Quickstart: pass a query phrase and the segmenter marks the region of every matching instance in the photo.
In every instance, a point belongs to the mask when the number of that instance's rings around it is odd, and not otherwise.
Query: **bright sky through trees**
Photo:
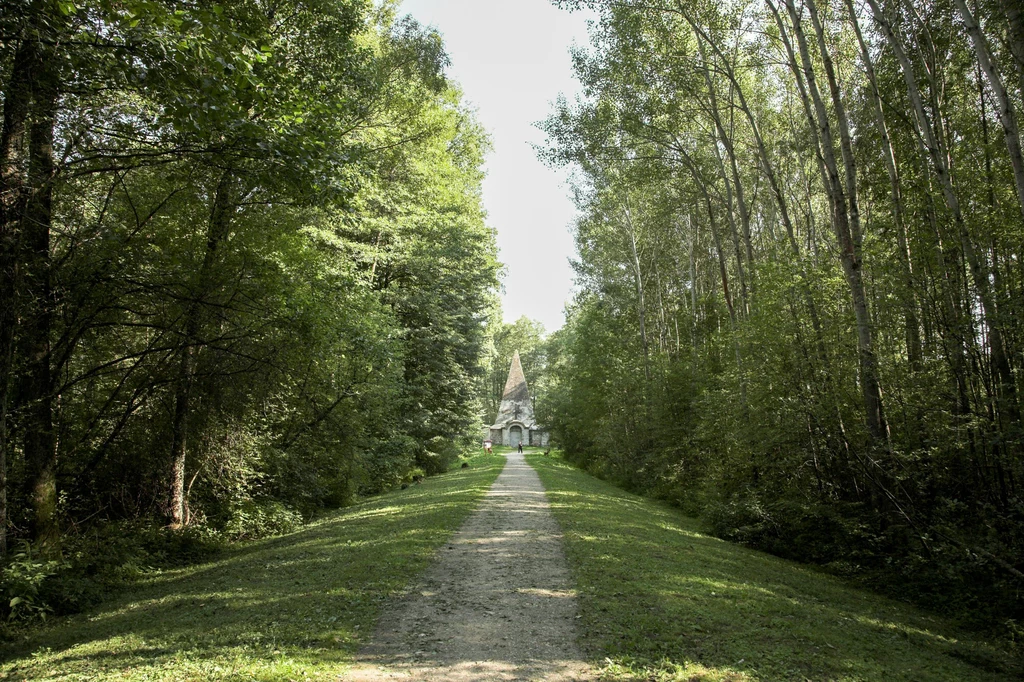
[[[547,169],[536,157],[530,143],[543,143],[544,135],[532,125],[548,115],[551,103],[561,92],[571,99],[580,88],[572,74],[569,48],[574,43],[586,45],[586,14],[561,11],[545,0],[406,0],[401,8],[423,23],[436,27],[443,35],[452,62],[448,73],[461,84],[468,102],[478,107],[479,119],[492,137],[494,149],[487,161],[488,176],[482,190],[489,223],[496,228],[501,260],[507,265],[503,303],[505,320],[512,321],[525,314],[542,322],[549,333],[563,325],[563,306],[569,297],[573,277],[568,261],[574,249],[567,227],[576,213],[563,185],[564,173]]]

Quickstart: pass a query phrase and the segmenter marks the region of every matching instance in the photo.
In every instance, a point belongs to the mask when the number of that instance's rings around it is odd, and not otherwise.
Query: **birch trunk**
[[[184,336],[175,390],[175,403],[172,426],[171,458],[170,527],[180,528],[187,524],[185,478],[186,458],[189,435],[189,421],[198,356],[203,344],[202,333],[204,306],[213,289],[214,268],[218,250],[229,230],[233,206],[230,189],[233,179],[229,171],[224,171],[218,183],[213,201],[208,227],[206,248],[189,305],[185,314]]]
[[[914,109],[917,126],[943,193],[945,202],[954,218],[963,252],[969,266],[973,283],[981,301],[983,318],[989,332],[989,346],[993,368],[1001,387],[1003,414],[1014,423],[1020,418],[1015,381],[1006,353],[1003,330],[997,315],[995,303],[990,284],[988,268],[983,264],[964,220],[958,196],[949,170],[948,153],[939,133],[934,129],[924,106],[913,68],[900,39],[896,36],[876,0],[866,0],[874,19],[890,46],[901,67],[909,98]]]
[[[833,223],[840,251],[840,258],[850,291],[856,321],[862,397],[864,401],[866,421],[869,433],[875,442],[884,443],[888,442],[888,426],[885,419],[881,391],[873,345],[871,322],[861,268],[861,263],[851,226],[851,210],[843,187],[835,154],[831,125],[825,105],[817,88],[806,37],[800,16],[792,0],[786,0],[803,67],[807,88],[813,100],[821,142],[822,155],[828,175],[828,182],[834,201]]]
[[[1012,166],[1021,214],[1024,218],[1024,160],[1022,156],[1021,143],[1016,114],[1015,107],[993,62],[987,42],[977,21],[967,6],[965,0],[953,0],[964,22],[974,47],[978,62],[984,72],[997,100],[997,114],[1003,128],[1005,140]]]
[[[750,221],[750,212],[748,208],[738,166],[738,162],[731,134],[727,131],[721,118],[716,91],[708,69],[703,39],[698,35],[697,43],[703,64],[702,72],[709,94],[710,112],[729,160],[733,184],[735,188],[736,203],[739,214],[747,263],[752,272],[754,260],[751,236]],[[747,282],[741,282],[745,294],[747,287]],[[732,65],[726,64],[727,69],[732,73]],[[750,288],[753,289],[753,283],[750,281]],[[720,165],[722,161],[719,155]]]
[[[1019,0],[1001,0],[1001,5],[1009,27],[1008,34],[1008,43],[1014,59],[1014,67],[1017,72],[1018,78],[1019,96],[1024,99],[1024,9]]]
[[[691,167],[691,170],[704,198],[709,218],[709,223],[718,259],[723,292],[730,318],[730,327],[733,333],[733,345],[735,361],[740,378],[740,397],[742,410],[746,413],[748,409],[747,388],[745,376],[743,369],[743,356],[736,333],[738,328],[737,316],[729,288],[727,266],[711,198],[703,179],[699,177],[695,167]]]
[[[691,307],[693,314],[693,319],[691,327],[691,346],[696,350],[697,342],[697,327],[698,321],[697,298],[697,275],[695,251],[695,246],[697,237],[696,232],[696,228],[689,214],[686,215],[690,236],[688,254],[689,267]]]
[[[725,201],[727,209],[727,219],[729,224],[731,237],[737,263],[737,276],[740,286],[741,307],[743,317],[748,317],[749,311],[748,290],[739,234],[735,219],[735,215],[732,209],[733,199],[733,194],[730,181],[727,175],[724,163],[718,149],[715,144],[716,159],[718,163],[719,173],[725,187],[726,193]]]
[[[806,4],[815,34],[818,47],[822,57],[822,62],[839,132],[841,156],[844,168],[845,192],[848,210],[850,228],[855,247],[859,250],[862,234],[860,218],[856,164],[852,146],[852,139],[849,122],[830,51],[826,42],[824,29],[814,0],[806,0]]]
[[[899,172],[895,154],[889,134],[876,76],[868,46],[863,36],[852,0],[846,0],[851,22],[859,45],[869,86],[869,94],[882,145],[882,156],[890,182],[890,201],[897,240],[898,252],[904,288],[902,295],[903,301],[906,344],[909,363],[912,370],[919,371],[921,367],[922,347],[912,264],[905,222]]]
[[[735,326],[737,320],[729,285],[729,280],[726,261],[710,195],[702,183],[698,183],[703,193],[709,218],[709,223],[719,267],[723,293],[731,323]]]
[[[625,224],[628,234],[631,253],[631,264],[634,276],[636,293],[638,298],[638,318],[643,354],[645,379],[650,382],[649,349],[649,342],[646,329],[646,316],[645,293],[643,282],[641,264],[637,244],[635,228],[632,219],[631,212],[627,203],[624,207]]]

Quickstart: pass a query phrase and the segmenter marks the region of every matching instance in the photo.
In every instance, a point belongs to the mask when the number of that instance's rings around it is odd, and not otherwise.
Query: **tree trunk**
[[[649,382],[651,378],[649,356],[649,342],[646,327],[646,314],[645,291],[643,282],[641,265],[638,250],[635,229],[632,219],[631,212],[627,202],[623,207],[625,218],[624,224],[628,232],[629,241],[631,252],[631,265],[634,275],[636,293],[638,298],[638,321],[642,345],[645,379]]]
[[[826,80],[831,97],[839,131],[841,155],[844,167],[845,192],[850,229],[855,248],[859,251],[862,238],[862,230],[860,218],[856,164],[852,146],[852,139],[849,122],[829,48],[825,39],[825,32],[814,0],[805,0],[812,23],[826,76]]]
[[[740,278],[744,304],[744,313],[749,315],[748,288],[753,291],[753,254],[750,225],[750,217],[740,176],[739,169],[732,137],[721,119],[715,87],[708,69],[703,39],[698,34],[697,43],[703,64],[702,72],[709,92],[710,112],[729,161],[733,187],[735,187],[735,194],[746,258],[750,273],[750,281],[744,272],[739,249],[737,244],[738,274]],[[715,150],[722,169],[722,175],[728,194],[732,194],[719,151],[716,145]],[[734,234],[736,231],[735,220],[730,210],[730,219]],[[732,72],[732,66],[727,64],[725,68]],[[732,202],[731,195],[728,200],[731,208]]]
[[[22,39],[18,47],[4,92],[3,125],[0,131],[0,557],[6,553],[8,520],[7,499],[7,461],[10,450],[7,423],[13,380],[14,347],[16,342],[15,329],[17,322],[17,294],[20,287],[20,233],[25,201],[25,145],[28,116],[31,100],[31,77],[36,43]]]
[[[689,213],[686,216],[689,235],[688,262],[688,267],[690,283],[690,300],[692,313],[691,336],[691,347],[696,351],[697,343],[697,327],[699,319],[697,305],[697,271],[695,250],[697,237],[696,232],[696,227]]]
[[[816,85],[810,54],[800,16],[792,0],[786,0],[803,67],[807,88],[812,98],[821,139],[822,156],[828,173],[828,188],[834,199],[833,223],[840,251],[840,257],[850,292],[856,320],[862,397],[864,401],[866,422],[871,437],[877,443],[887,443],[889,434],[885,417],[871,330],[871,321],[861,269],[862,265],[851,224],[856,217],[855,199],[849,204],[844,190],[835,156],[832,132],[827,110]],[[851,177],[850,169],[847,169],[847,182],[856,182]]]
[[[723,293],[731,323],[736,325],[736,315],[730,291],[726,260],[721,239],[714,214],[713,206],[710,195],[702,183],[699,183],[704,196],[709,218],[709,226],[713,239],[719,267]]]
[[[226,237],[229,229],[233,207],[231,192],[232,177],[230,171],[223,171],[216,189],[208,225],[206,247],[191,299],[185,314],[184,334],[175,392],[175,400],[171,438],[171,482],[169,520],[172,528],[180,528],[187,524],[186,508],[185,470],[189,433],[189,421],[198,355],[203,344],[201,337],[205,304],[213,289],[214,268],[219,246]]]
[[[823,156],[821,139],[818,133],[818,125],[805,82],[801,72],[802,68],[788,35],[788,31],[777,7],[771,0],[766,0],[779,29],[781,39],[786,51],[788,61],[798,88],[798,92],[814,145],[815,157],[831,211],[835,212],[835,200]],[[811,213],[811,193],[808,177],[807,192],[808,212]]]
[[[19,344],[26,364],[20,387],[20,398],[24,405],[24,449],[26,482],[33,511],[31,533],[43,555],[59,554],[60,533],[57,512],[57,494],[56,477],[57,451],[53,420],[54,387],[51,366],[51,335],[53,303],[50,243],[53,186],[56,169],[53,148],[54,131],[57,113],[59,76],[57,58],[51,41],[39,41],[33,66],[32,105],[28,134],[29,140],[28,192],[22,226],[22,286],[25,303],[21,323]]]
[[[916,123],[940,184],[947,207],[953,215],[964,255],[967,260],[973,281],[982,305],[982,315],[989,332],[989,346],[992,365],[1001,387],[1001,411],[1014,423],[1020,418],[1015,381],[1007,356],[1001,324],[996,313],[996,308],[990,284],[988,268],[983,264],[964,220],[960,204],[949,169],[948,154],[940,135],[933,127],[924,105],[911,62],[898,38],[882,12],[876,0],[866,0],[874,19],[890,46],[901,67],[909,98],[914,109]]]
[[[852,0],[845,0],[860,49],[869,86],[869,93],[882,144],[882,156],[890,182],[890,198],[904,289],[901,296],[903,300],[905,336],[909,365],[913,371],[921,370],[922,347],[912,264],[905,222],[899,172],[883,109],[881,96],[869,50],[863,36]]]
[[[1007,36],[1010,49],[1014,59],[1014,66],[1018,76],[1019,96],[1024,98],[1024,9],[1019,0],[1001,0],[1001,5],[1009,27]]]
[[[739,339],[737,334],[738,324],[737,316],[729,289],[726,259],[724,254],[710,195],[704,182],[698,175],[696,169],[692,167],[691,170],[705,200],[709,219],[709,223],[718,259],[723,292],[729,315],[733,339],[733,345],[735,361],[740,378],[740,394],[741,406],[746,416],[748,408],[747,387],[745,375],[743,369],[743,355],[739,343]]]
[[[745,114],[752,128],[765,171],[780,211],[790,247],[795,259],[800,263],[800,274],[802,295],[808,310],[816,337],[818,355],[823,365],[827,367],[828,361],[819,314],[810,288],[801,250],[796,239],[795,228],[789,215],[785,194],[778,179],[753,113],[748,106],[742,90],[737,82],[730,67],[727,72],[735,87],[738,95],[741,109]],[[770,1],[768,5],[780,30],[780,37],[785,47],[798,87],[799,93],[815,142],[815,155],[822,173],[822,178],[826,178],[820,148],[820,142],[815,131],[814,119],[803,80],[800,76],[797,61],[783,23],[776,7]],[[812,210],[808,196],[809,217]]]
[[[735,214],[732,207],[733,203],[733,196],[732,187],[717,145],[714,145],[716,159],[718,163],[719,173],[726,191],[725,203],[728,223],[730,228],[730,234],[737,263],[737,276],[740,287],[741,313],[744,318],[748,317],[750,310],[748,296],[748,287],[740,242],[740,238],[735,219]]]
[[[997,114],[1004,131],[1004,135],[1013,170],[1021,215],[1024,217],[1024,159],[1022,155],[1021,144],[1014,104],[992,60],[988,44],[977,21],[967,6],[965,0],[953,0],[964,22],[975,49],[978,61],[996,97],[997,105]]]

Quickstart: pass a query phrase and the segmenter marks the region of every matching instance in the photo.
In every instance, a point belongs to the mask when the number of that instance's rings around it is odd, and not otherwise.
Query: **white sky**
[[[580,88],[572,75],[569,49],[572,44],[587,45],[586,18],[590,15],[559,10],[545,0],[403,0],[402,11],[442,32],[451,63],[448,75],[461,84],[466,101],[478,108],[478,118],[492,137],[493,149],[487,161],[487,176],[482,189],[489,224],[496,229],[500,258],[507,268],[503,309],[506,323],[525,315],[541,322],[549,333],[563,326],[563,307],[570,297],[573,276],[568,261],[574,249],[568,227],[576,213],[564,184],[565,173],[548,169],[537,158],[530,143],[544,143],[544,134],[532,124],[547,117],[559,92],[572,99]]]

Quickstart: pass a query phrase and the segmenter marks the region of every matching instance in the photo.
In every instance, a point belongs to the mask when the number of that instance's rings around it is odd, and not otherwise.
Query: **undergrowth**
[[[23,631],[0,649],[0,678],[37,681],[100,679],[106,680],[335,679],[348,667],[356,650],[364,642],[384,600],[402,589],[425,568],[435,550],[460,526],[502,469],[504,457],[484,454],[467,460],[469,465],[328,515],[290,534],[218,550],[211,561],[178,568],[139,567],[132,586],[84,614],[56,619]]]
[[[558,458],[530,455],[527,460],[537,469],[565,535],[566,551],[579,592],[581,640],[590,659],[599,662],[605,680],[683,680],[690,682],[882,681],[887,682],[1004,682],[1020,675],[1020,666],[1010,653],[960,632],[947,619],[854,587],[806,566],[735,545],[703,533],[699,523],[666,504],[633,495],[582,472]]]

